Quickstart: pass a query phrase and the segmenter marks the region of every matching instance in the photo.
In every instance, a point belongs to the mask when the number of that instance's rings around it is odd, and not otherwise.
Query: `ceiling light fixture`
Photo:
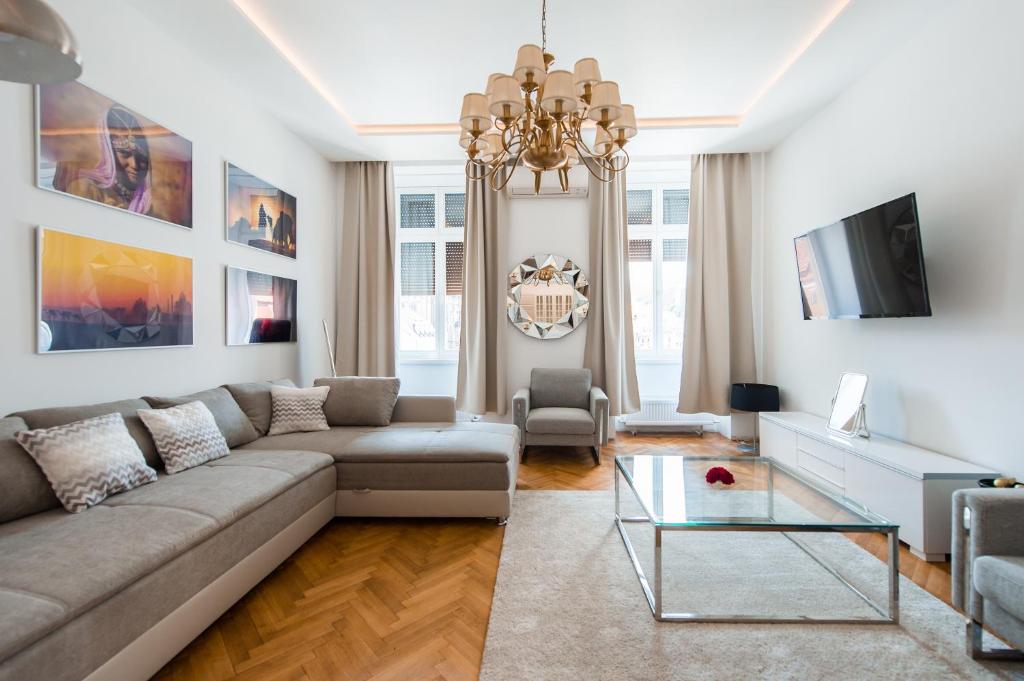
[[[469,93],[464,96],[459,123],[463,131],[459,142],[467,152],[466,174],[469,179],[488,182],[492,189],[500,190],[507,184],[515,168],[521,163],[534,173],[534,191],[539,193],[542,173],[556,170],[563,191],[568,191],[569,168],[581,163],[600,181],[608,182],[628,165],[629,157],[623,146],[638,132],[633,105],[621,103],[617,82],[602,80],[596,58],[577,60],[573,71],[549,69],[555,57],[546,51],[546,0],[542,0],[542,46],[527,44],[519,48],[513,75],[497,73],[490,75],[485,93]],[[597,125],[593,148],[583,140],[583,126],[588,119]],[[497,172],[506,165],[508,170],[503,177]]]
[[[76,80],[82,72],[82,64],[75,39],[65,22],[52,8],[40,0],[0,0],[0,80],[27,83],[49,84]]]

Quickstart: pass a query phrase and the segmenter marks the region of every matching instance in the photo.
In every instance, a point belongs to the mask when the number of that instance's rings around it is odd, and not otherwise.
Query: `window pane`
[[[464,246],[462,241],[450,241],[445,243],[445,275],[446,279],[445,304],[445,351],[458,351],[461,321],[461,312],[462,282],[464,255]]]
[[[463,228],[465,223],[465,193],[445,193],[444,205],[445,228]]]
[[[652,224],[652,212],[653,194],[652,190],[627,190],[627,224],[642,224],[647,225]]]
[[[436,347],[435,310],[435,288],[434,283],[435,253],[434,244],[429,242],[418,242],[414,243],[402,243],[400,253],[400,284],[401,291],[399,317],[399,349],[411,351],[433,351]]]
[[[665,189],[663,193],[663,224],[688,224],[689,196],[689,189]]]
[[[686,259],[687,241],[683,239],[666,239],[663,243],[663,257],[661,291],[662,295],[661,348],[667,351],[677,351],[682,349],[683,343],[686,278]]]
[[[401,194],[400,199],[400,228],[415,229],[429,229],[435,227],[435,198],[433,194]]]
[[[629,240],[629,271],[631,295],[634,342],[636,351],[650,351],[654,349],[654,275],[651,240]]]

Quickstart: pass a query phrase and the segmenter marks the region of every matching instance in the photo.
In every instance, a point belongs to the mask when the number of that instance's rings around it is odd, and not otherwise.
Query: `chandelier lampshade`
[[[602,80],[597,60],[593,58],[585,58],[577,61],[574,67],[574,79],[578,94],[582,96],[586,93],[587,86],[592,86]]]
[[[464,96],[460,118],[460,144],[467,152],[466,175],[470,180],[487,181],[493,190],[500,190],[508,183],[514,169],[521,164],[534,173],[534,187],[539,193],[542,173],[550,171],[557,172],[562,190],[567,192],[569,168],[582,164],[599,181],[608,182],[628,166],[629,157],[624,147],[638,132],[634,107],[621,101],[618,82],[603,80],[597,60],[592,57],[578,59],[572,70],[550,69],[556,58],[546,50],[546,2],[542,2],[542,45],[526,44],[519,48],[512,74],[493,73],[488,77],[484,93],[469,93]],[[584,130],[593,127],[596,131],[592,147],[584,140]],[[503,166],[508,172],[498,173]]]
[[[593,88],[591,106],[587,115],[602,127],[606,127],[622,115],[622,109],[618,84],[612,81],[599,81]]]
[[[616,141],[620,139],[628,139],[636,135],[638,131],[635,117],[634,106],[627,104],[622,104],[622,115],[613,121],[609,129]]]
[[[480,93],[469,93],[464,96],[460,120],[461,127],[476,138],[491,127],[491,120],[488,108],[487,95]]]
[[[565,70],[556,70],[549,73],[543,89],[543,97],[540,102],[541,106],[546,112],[557,120],[577,110],[579,103],[575,92],[573,74]]]
[[[521,116],[525,109],[520,85],[516,78],[509,76],[503,75],[495,81],[490,98],[490,113],[499,119],[512,120]]]
[[[528,44],[520,47],[518,52],[513,75],[523,88],[531,91],[543,84],[547,74],[542,48],[536,45]]]

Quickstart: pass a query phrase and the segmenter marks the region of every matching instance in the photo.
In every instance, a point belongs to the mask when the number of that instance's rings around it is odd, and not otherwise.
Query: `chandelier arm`
[[[504,180],[498,185],[493,181],[497,174],[497,166],[491,177],[490,183],[493,191],[500,191],[504,190],[514,173],[515,169],[519,164],[521,158],[525,151],[525,147],[523,147],[516,156],[513,162],[510,163],[506,161],[505,165],[507,170]]]

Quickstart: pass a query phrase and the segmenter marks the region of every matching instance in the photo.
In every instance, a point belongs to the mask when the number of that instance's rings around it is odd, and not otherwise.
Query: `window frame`
[[[654,280],[652,305],[654,309],[652,336],[654,340],[654,348],[650,350],[635,349],[635,358],[638,363],[653,364],[675,364],[681,361],[681,350],[664,348],[663,329],[663,245],[665,240],[682,239],[688,243],[689,229],[689,210],[687,210],[687,222],[678,224],[664,224],[664,190],[669,189],[690,189],[689,182],[667,181],[629,182],[627,177],[627,191],[650,190],[652,194],[651,224],[627,224],[627,240],[639,240],[650,239],[652,243],[652,267]]]
[[[446,271],[447,267],[446,242],[453,241],[464,242],[464,228],[450,228],[445,226],[445,194],[465,194],[465,186],[417,185],[404,185],[395,189],[395,208],[397,240],[396,248],[395,285],[396,359],[400,364],[457,364],[459,351],[445,349],[445,314],[447,291]],[[434,322],[436,333],[434,350],[401,350],[401,243],[434,243]],[[401,228],[401,196],[410,194],[430,194],[434,196],[434,207],[435,219],[433,228]]]

